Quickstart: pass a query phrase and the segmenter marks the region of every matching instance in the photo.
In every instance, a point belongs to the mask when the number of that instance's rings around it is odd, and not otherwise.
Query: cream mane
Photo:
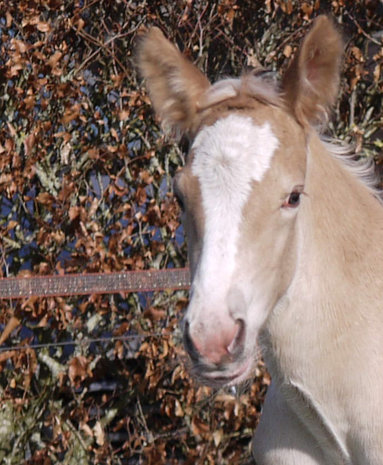
[[[371,192],[378,200],[383,201],[382,196],[382,192],[379,186],[380,179],[376,171],[374,159],[363,155],[364,154],[358,155],[353,151],[353,146],[342,141],[322,136],[321,139],[327,150],[333,157],[341,162],[345,168],[361,181]]]
[[[220,104],[230,99],[255,99],[261,102],[281,107],[283,103],[280,92],[275,83],[266,77],[269,73],[257,72],[245,74],[239,78],[229,78],[221,80],[209,87],[201,97],[197,103],[197,108],[201,111],[213,106]]]

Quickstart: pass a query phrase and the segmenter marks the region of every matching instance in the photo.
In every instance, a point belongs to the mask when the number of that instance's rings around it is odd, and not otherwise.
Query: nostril
[[[195,362],[199,361],[200,356],[198,351],[190,335],[190,326],[188,322],[186,321],[185,323],[183,335],[183,343],[185,348],[189,354],[190,358]]]
[[[240,319],[236,319],[236,324],[238,328],[236,333],[233,339],[227,348],[228,352],[233,356],[237,356],[243,351],[245,339],[246,332],[246,328],[244,320]]]

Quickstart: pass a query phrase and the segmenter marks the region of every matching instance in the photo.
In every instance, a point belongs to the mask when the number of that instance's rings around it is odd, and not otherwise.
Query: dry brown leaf
[[[10,12],[8,10],[6,13],[6,27],[8,28],[12,25],[13,19],[13,18]]]
[[[73,385],[78,385],[83,381],[89,376],[91,376],[91,373],[89,369],[89,361],[83,356],[78,356],[71,359],[69,364],[68,375],[70,380]]]
[[[8,321],[3,331],[0,336],[0,345],[4,343],[8,338],[10,335],[20,324],[21,323],[19,319],[13,315]]]
[[[218,447],[222,440],[224,434],[222,429],[218,429],[220,430],[215,430],[213,433],[213,440],[216,447]]]
[[[99,446],[103,446],[105,442],[105,434],[102,426],[100,422],[101,421],[97,421],[93,429],[95,438],[96,438],[96,442]]]
[[[284,48],[283,53],[285,57],[289,58],[292,54],[293,49],[292,49],[291,45],[286,45]]]
[[[15,49],[18,53],[22,54],[26,53],[28,49],[28,45],[24,42],[18,39],[15,38],[11,40],[11,44],[13,45],[14,51]]]
[[[15,351],[9,350],[11,351],[5,351],[0,353],[0,363],[1,363],[10,359],[15,355],[17,355],[17,352]]]
[[[48,63],[48,65],[52,68],[54,68],[60,60],[63,54],[61,51],[57,51],[49,58]]]
[[[82,421],[81,423],[80,421],[80,428],[87,436],[92,437],[93,437],[93,433],[91,428],[90,428],[88,424]]]
[[[53,201],[54,201],[54,197],[50,194],[47,192],[43,192],[39,194],[36,197],[37,202],[43,205],[47,206],[51,206]]]
[[[46,33],[51,31],[51,27],[49,23],[40,21],[37,25],[37,29],[41,32],[42,32]]]
[[[125,121],[125,120],[129,119],[130,113],[130,111],[128,110],[121,110],[119,113],[119,117],[120,121]]]
[[[178,399],[175,399],[175,408],[174,412],[176,417],[182,417],[184,416],[184,412],[182,408],[181,404]]]
[[[197,436],[209,433],[210,429],[208,425],[200,419],[199,418],[194,416],[192,420],[191,427],[193,434]]]
[[[36,138],[36,136],[34,132],[33,132],[27,136],[24,141],[24,147],[25,155],[27,156],[31,155],[35,142]]]
[[[81,107],[80,108],[80,104],[76,104],[66,109],[62,118],[63,125],[64,124],[66,124],[77,118],[79,116]]]

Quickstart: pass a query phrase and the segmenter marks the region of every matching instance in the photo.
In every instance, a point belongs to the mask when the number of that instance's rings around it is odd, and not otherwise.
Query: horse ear
[[[191,130],[196,112],[198,99],[210,85],[208,79],[189,61],[183,56],[175,46],[166,39],[160,29],[153,27],[139,38],[137,46],[137,63],[139,71],[144,79],[156,113],[160,118],[164,127],[169,129],[179,134],[187,133]]]
[[[303,124],[309,123],[313,124],[321,122],[327,118],[327,112],[336,99],[339,86],[339,72],[343,49],[343,41],[330,18],[324,15],[317,17],[311,30],[304,39],[300,49],[287,70],[282,82],[282,86],[287,104],[292,110],[298,120]]]

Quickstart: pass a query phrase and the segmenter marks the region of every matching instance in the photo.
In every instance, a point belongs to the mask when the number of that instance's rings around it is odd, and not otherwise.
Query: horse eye
[[[288,198],[283,204],[282,206],[285,208],[294,208],[298,207],[300,203],[300,199],[302,192],[299,190],[293,190],[295,191],[291,192]]]
[[[288,201],[288,205],[293,207],[297,206],[300,202],[300,197],[301,193],[299,192],[292,192],[289,197]]]

